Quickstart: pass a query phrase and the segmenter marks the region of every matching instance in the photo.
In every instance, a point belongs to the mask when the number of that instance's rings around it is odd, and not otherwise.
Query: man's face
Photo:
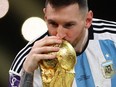
[[[47,24],[49,33],[51,35],[60,37],[60,38],[68,41],[74,46],[76,45],[83,35],[85,31],[85,29],[89,28],[88,27],[86,21],[87,21],[86,14],[85,15],[83,14],[82,13],[79,9],[79,8],[78,4],[75,4],[64,7],[58,8],[57,9],[53,8],[52,9],[52,5],[51,7],[49,3],[46,8],[47,9],[44,9],[45,16],[45,20]]]

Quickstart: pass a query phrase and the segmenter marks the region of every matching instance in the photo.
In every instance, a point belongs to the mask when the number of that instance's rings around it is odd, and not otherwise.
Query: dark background
[[[0,87],[8,87],[8,73],[10,66],[12,62],[15,57],[15,56],[18,52],[20,50],[27,44],[27,42],[23,37],[21,33],[21,29],[22,25],[27,18],[34,16],[43,18],[43,14],[42,9],[44,6],[44,1],[46,0],[9,0],[9,10],[7,14],[2,18],[0,20]],[[112,21],[116,21],[116,9],[115,11],[116,5],[115,0],[89,0],[89,8],[94,11],[94,16],[95,18],[99,18]]]

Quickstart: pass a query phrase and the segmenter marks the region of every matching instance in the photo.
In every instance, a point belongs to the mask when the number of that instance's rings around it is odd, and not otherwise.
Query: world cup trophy
[[[74,49],[70,43],[68,41],[64,40],[63,41],[60,45],[56,45],[54,46],[59,46],[60,48],[61,49],[57,52],[53,52],[54,53],[56,53],[57,57],[58,58],[52,59],[42,60],[40,63],[41,75],[42,79],[43,87],[72,87],[72,84],[75,76],[74,67],[76,63],[76,53]],[[52,55],[52,52],[48,54]]]

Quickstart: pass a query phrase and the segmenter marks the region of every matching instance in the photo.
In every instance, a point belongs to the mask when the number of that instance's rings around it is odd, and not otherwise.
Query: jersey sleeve
[[[114,41],[116,44],[116,22],[115,21],[111,21],[100,19],[93,18],[93,22],[92,23],[93,29],[94,39],[97,40],[104,40],[108,39]]]
[[[20,79],[20,75],[14,73],[9,71],[9,87],[19,87]]]
[[[25,60],[27,55],[30,51],[32,46],[31,45],[33,44],[28,43],[30,44],[28,44],[20,51],[19,52],[16,56],[12,63],[12,64],[9,71],[9,87],[19,87],[19,82],[20,84],[22,70],[23,64]]]
[[[9,71],[9,87],[19,87],[19,82],[20,84],[22,70],[23,64],[27,56],[27,55],[30,51],[35,41],[36,41],[46,36],[47,35],[48,37],[48,32],[44,32],[46,33],[44,34],[40,37],[37,38],[32,41],[31,41],[21,50],[19,52],[16,56],[12,63],[12,64]]]

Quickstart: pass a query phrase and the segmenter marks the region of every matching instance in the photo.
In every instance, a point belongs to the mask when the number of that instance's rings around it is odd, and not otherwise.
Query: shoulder
[[[93,18],[93,22],[92,23],[93,29],[94,39],[108,39],[115,40],[116,42],[115,36],[116,38],[116,22],[115,21],[111,21],[102,19]]]
[[[19,52],[16,56],[12,63],[11,67],[10,68],[9,73],[12,73],[20,75],[23,63],[25,60],[27,55],[30,51],[35,41],[36,41],[48,35],[48,32],[45,32],[43,35],[37,38],[30,42],[21,50]]]
[[[93,18],[93,22],[92,23],[94,30],[94,31],[99,32],[107,32],[116,33],[116,22],[112,21],[105,20],[101,19]]]

